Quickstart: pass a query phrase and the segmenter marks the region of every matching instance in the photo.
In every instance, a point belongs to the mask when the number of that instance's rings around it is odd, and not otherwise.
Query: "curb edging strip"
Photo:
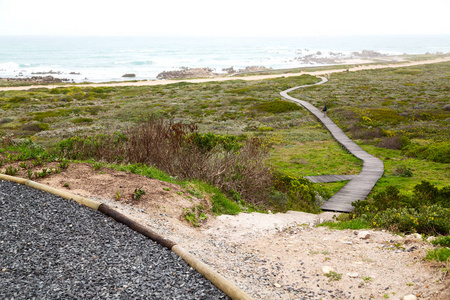
[[[158,234],[136,222],[105,204],[86,198],[53,188],[49,186],[27,179],[1,174],[0,175],[0,180],[10,181],[28,186],[32,188],[46,192],[69,200],[73,200],[92,209],[97,210],[105,215],[114,219],[114,220],[127,226],[134,231],[138,232],[172,251],[184,260],[207,279],[231,298],[235,300],[252,300],[254,299],[243,291],[233,283],[215,271],[179,245],[172,241],[164,238]]]

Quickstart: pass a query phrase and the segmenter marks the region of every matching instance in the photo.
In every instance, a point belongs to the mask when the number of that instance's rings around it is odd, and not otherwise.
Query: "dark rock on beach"
[[[183,67],[179,70],[169,71],[164,71],[160,73],[157,75],[157,79],[183,79],[187,78],[206,77],[213,77],[217,75],[213,72],[214,70],[210,68],[204,67],[206,68],[193,68]]]
[[[59,75],[63,73],[59,71],[55,71],[49,70],[51,71],[43,72],[33,72],[30,74],[39,75],[46,75],[50,74],[55,75]]]
[[[244,69],[239,69],[239,73],[246,73],[262,71],[268,70],[269,69],[263,66],[249,66]]]
[[[230,74],[234,74],[238,72],[233,68],[235,67],[230,67],[228,68],[223,68],[222,71],[227,73]]]
[[[121,76],[123,77],[132,78],[136,77],[136,75],[134,74],[129,73],[131,74],[125,74]]]

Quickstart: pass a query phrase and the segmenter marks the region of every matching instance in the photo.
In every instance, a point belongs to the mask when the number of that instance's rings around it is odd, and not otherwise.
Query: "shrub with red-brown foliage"
[[[196,145],[194,137],[198,134],[196,124],[188,124],[174,123],[161,119],[152,119],[136,127],[128,129],[124,134],[100,135],[82,138],[76,137],[61,142],[57,148],[60,154],[71,159],[88,159],[92,158],[109,162],[140,163],[154,166],[165,172],[182,179],[200,179],[219,187],[226,192],[237,192],[249,203],[257,205],[263,205],[267,191],[271,189],[272,177],[270,168],[266,166],[267,149],[263,147],[259,139],[250,139],[243,142],[239,149],[226,150],[218,145],[207,151]]]

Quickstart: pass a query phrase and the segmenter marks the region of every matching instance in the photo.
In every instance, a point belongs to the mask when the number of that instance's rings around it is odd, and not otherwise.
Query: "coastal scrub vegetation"
[[[429,65],[383,70],[369,70],[358,72],[335,74],[327,84],[303,90],[293,92],[293,96],[306,98],[314,104],[321,107],[325,98],[329,109],[329,115],[349,136],[366,144],[388,149],[399,150],[407,157],[413,157],[441,163],[450,163],[450,91],[448,87],[448,76],[449,62],[436,65]]]
[[[225,192],[238,195],[257,207],[263,206],[265,194],[269,192],[271,186],[270,171],[263,161],[268,151],[261,146],[261,141],[257,138],[247,139],[240,142],[235,136],[221,136],[210,134],[199,134],[195,124],[185,124],[168,122],[161,118],[148,120],[140,125],[129,129],[123,133],[104,134],[84,137],[72,137],[57,143],[54,150],[56,154],[68,159],[85,160],[91,159],[113,163],[137,163],[154,166],[167,173],[182,179],[199,179],[218,187]]]
[[[359,219],[368,223],[375,227],[385,228],[395,232],[404,232],[409,233],[416,232],[428,235],[448,235],[450,231],[450,191],[450,186],[446,186],[440,189],[426,181],[421,181],[423,182],[415,186],[412,195],[402,195],[396,187],[389,187],[385,190],[375,194],[369,199],[353,203],[355,210],[350,215],[351,219]]]
[[[102,160],[110,166],[143,165],[164,170],[164,177],[197,178],[218,186],[237,206],[252,203],[281,210],[292,209],[318,211],[318,205],[342,187],[346,182],[319,184],[312,184],[302,176],[333,174],[358,174],[362,163],[342,149],[312,115],[303,108],[281,99],[279,92],[291,87],[319,82],[316,77],[304,75],[291,77],[256,81],[233,80],[221,82],[195,83],[181,82],[167,85],[134,87],[57,87],[53,89],[37,88],[26,91],[0,91],[0,135],[4,143],[0,153],[4,166],[14,159],[35,161],[39,159],[89,159]],[[325,100],[329,109],[328,115],[367,151],[383,160],[386,172],[374,189],[373,196],[392,186],[398,190],[400,195],[412,196],[415,187],[425,180],[440,190],[450,184],[449,172],[450,116],[448,80],[449,63],[413,67],[332,74],[327,84],[294,91],[290,95],[310,102],[321,108]],[[151,119],[184,128],[180,134],[170,133],[165,146],[176,148],[181,170],[167,161],[163,167],[144,159],[145,145],[151,138],[139,139]],[[240,155],[253,159],[253,152],[270,174],[264,197],[257,194],[250,196],[239,180],[249,180],[251,176],[241,176]],[[228,156],[238,165],[221,178],[214,173],[204,174],[194,167],[206,161],[213,166],[222,162]],[[183,166],[183,155],[191,154],[192,167]],[[171,140],[173,134],[179,137],[178,144]],[[302,202],[295,202],[296,196],[302,194]],[[137,149],[135,154],[129,155],[133,146]]]

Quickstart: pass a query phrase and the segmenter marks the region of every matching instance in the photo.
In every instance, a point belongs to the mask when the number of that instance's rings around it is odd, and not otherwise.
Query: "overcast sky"
[[[437,34],[450,34],[449,14],[450,10],[450,0],[381,0],[373,1],[351,0],[266,0],[226,0],[220,1],[204,0],[73,0],[0,0],[0,35],[96,35],[199,36],[297,36],[320,35]]]

